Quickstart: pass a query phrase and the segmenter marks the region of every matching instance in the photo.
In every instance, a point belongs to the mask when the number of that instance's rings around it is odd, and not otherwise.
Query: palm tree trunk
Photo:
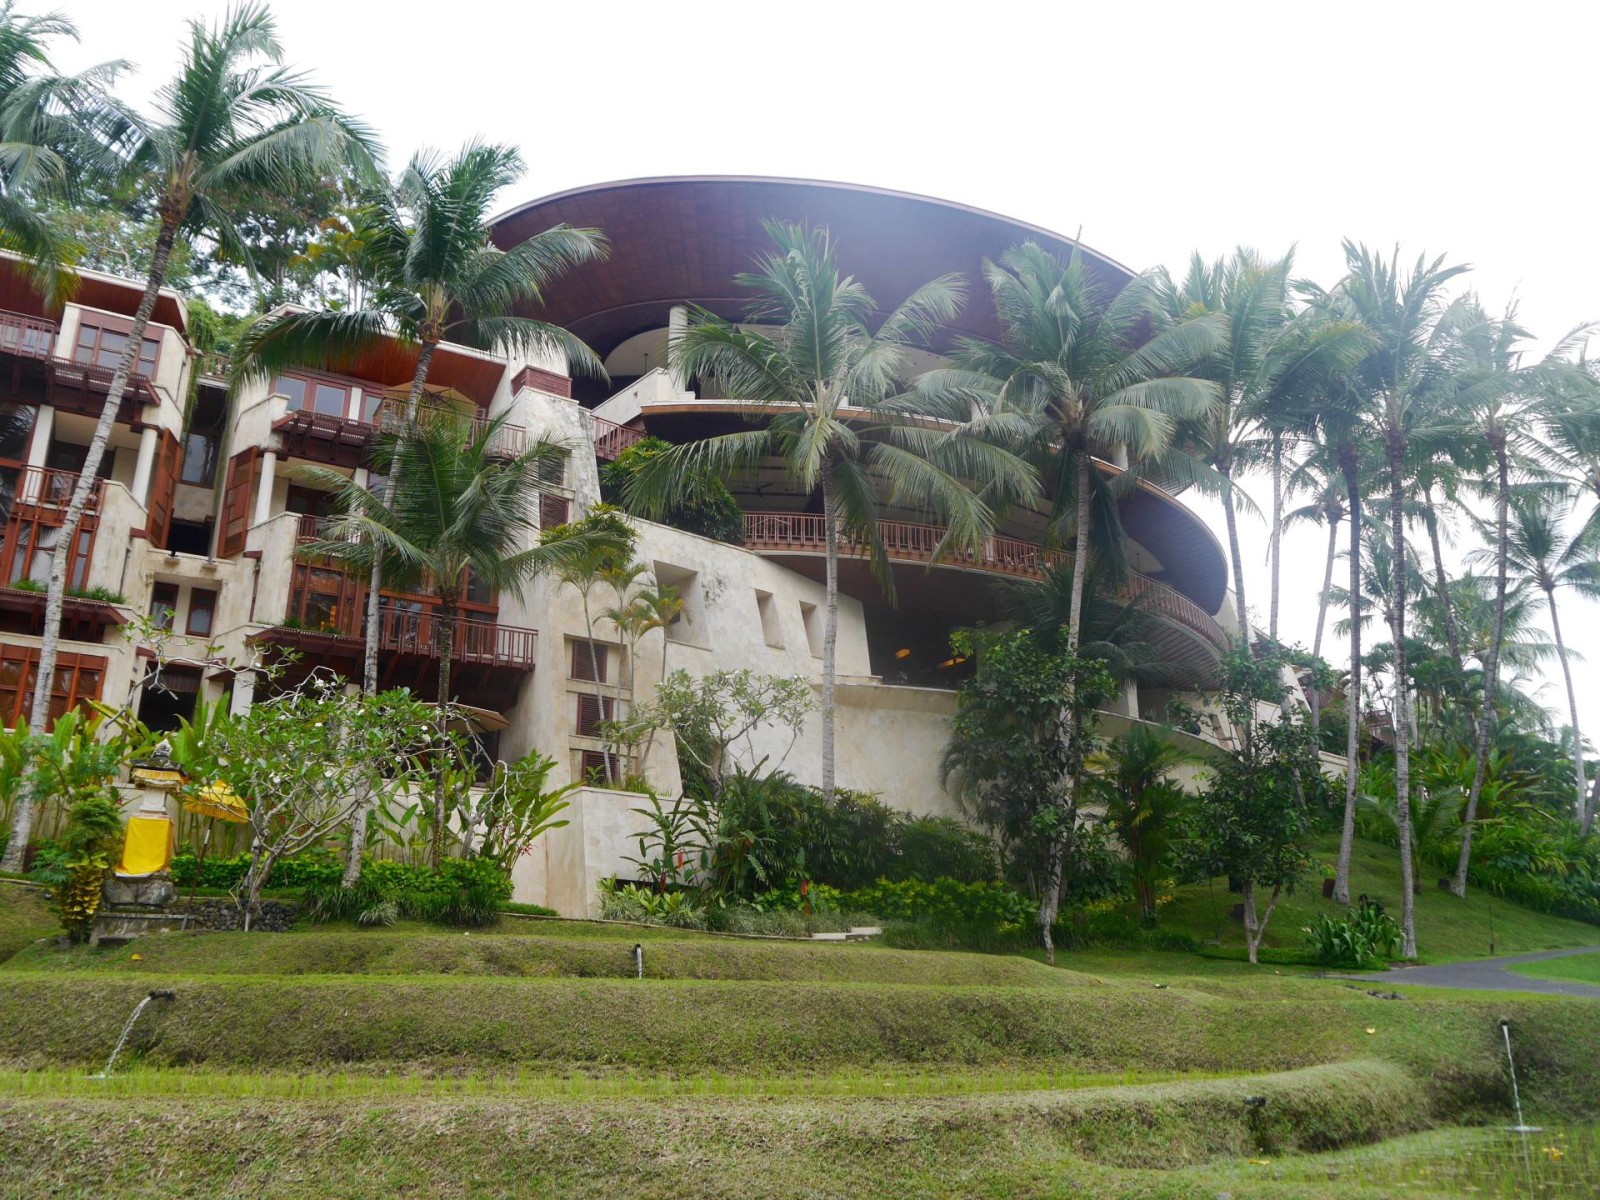
[[[448,731],[454,624],[456,606],[453,597],[441,595],[436,640],[440,655],[437,704],[437,728],[441,749],[444,745]],[[442,768],[435,773],[433,807],[432,869],[440,870],[443,854],[446,812],[445,797],[445,772]]]
[[[1242,559],[1233,491],[1234,485],[1230,472],[1225,468],[1220,470],[1222,481],[1222,501],[1224,510],[1235,596],[1235,603],[1240,637],[1247,652],[1250,648],[1251,642]]]
[[[1329,526],[1329,535],[1323,585],[1321,590],[1312,653],[1314,664],[1320,656],[1331,592],[1332,580],[1336,556],[1338,528],[1340,514],[1331,508],[1326,514]],[[1313,679],[1310,700],[1312,733],[1320,751],[1320,690]]]
[[[1056,962],[1052,930],[1058,916],[1064,869],[1076,830],[1077,766],[1075,759],[1077,709],[1074,664],[1066,685],[1066,700],[1058,717],[1058,735],[1064,767],[1056,785],[1061,814],[1048,843],[1038,919],[1048,962]],[[1090,504],[1092,462],[1087,450],[1080,450],[1076,467],[1075,490],[1075,537],[1067,635],[1068,656],[1075,656],[1079,642],[1084,590],[1089,561],[1092,514]]]
[[[831,472],[825,469],[822,478],[825,530],[825,579],[826,595],[822,675],[822,744],[821,789],[824,804],[832,804],[835,787],[835,713],[834,709],[836,664],[838,597],[838,521]]]
[[[1508,585],[1509,499],[1509,465],[1504,439],[1492,442],[1497,462],[1496,500],[1496,569],[1494,614],[1489,648],[1483,666],[1483,695],[1478,714],[1474,751],[1474,772],[1463,815],[1461,844],[1456,872],[1451,882],[1451,891],[1458,897],[1465,898],[1474,827],[1488,763],[1490,737],[1497,712],[1498,670],[1503,638]]]
[[[39,662],[33,690],[29,729],[33,736],[42,735],[49,720],[49,710],[58,652],[65,596],[81,519],[98,480],[98,473],[115,424],[117,412],[140,353],[144,333],[163,284],[178,231],[177,220],[163,217],[154,248],[145,288],[133,319],[126,345],[115,370],[83,464],[65,512],[51,566],[45,606]],[[0,869],[20,872],[31,831],[37,797],[25,786],[17,800],[10,837]]]
[[[1393,621],[1395,692],[1394,747],[1397,818],[1401,850],[1403,959],[1416,958],[1415,898],[1411,851],[1410,770],[1409,754],[1411,733],[1409,725],[1406,650],[1406,612],[1404,500],[1405,437],[1392,416],[1387,439],[1390,494],[1390,515],[1394,562],[1392,607]]]
[[[1275,433],[1272,438],[1272,475],[1273,503],[1269,544],[1270,587],[1269,636],[1275,645],[1279,636],[1281,534],[1283,497],[1282,476],[1282,436]]]
[[[1347,735],[1345,774],[1345,800],[1342,818],[1340,846],[1336,862],[1334,900],[1341,905],[1350,905],[1349,871],[1353,847],[1361,732],[1361,498],[1359,486],[1359,462],[1354,444],[1346,443],[1339,447],[1339,462],[1346,486],[1346,502],[1349,518],[1349,553],[1350,665],[1346,689]]]
[[[1448,577],[1444,566],[1437,519],[1431,512],[1425,522],[1429,536],[1435,574],[1434,586],[1441,608],[1448,648],[1458,672],[1464,668],[1459,632],[1448,590]],[[1431,493],[1429,498],[1431,510]]]
[[[1565,646],[1558,616],[1554,586],[1546,586],[1545,590],[1556,646],[1563,673],[1567,695],[1574,741],[1573,757],[1576,789],[1575,820],[1582,824],[1586,810],[1586,778],[1579,716],[1569,659]]]
[[[382,564],[375,554],[370,570],[366,603],[366,624],[364,648],[363,691],[368,696],[376,695],[379,687],[379,647],[381,636],[381,600]],[[366,844],[373,797],[358,804],[352,818],[345,866],[341,881],[343,887],[351,888],[359,881]],[[421,347],[408,396],[404,423],[398,436],[404,437],[417,416],[435,348],[434,343],[424,343]],[[386,510],[392,506],[398,485],[395,472],[391,469],[384,482],[382,504]]]

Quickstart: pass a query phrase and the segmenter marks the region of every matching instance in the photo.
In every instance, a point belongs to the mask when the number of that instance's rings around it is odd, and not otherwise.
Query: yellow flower
[[[1374,1035],[1376,1032],[1376,1028],[1370,1026],[1365,1028],[1365,1033],[1368,1035]]]
[[[138,953],[133,953],[131,956],[131,961],[142,961],[142,955]]]

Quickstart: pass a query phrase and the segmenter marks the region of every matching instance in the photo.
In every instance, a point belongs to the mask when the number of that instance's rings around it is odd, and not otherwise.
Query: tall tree
[[[1347,495],[1337,462],[1337,448],[1326,441],[1327,428],[1313,424],[1306,441],[1304,458],[1290,472],[1285,491],[1288,498],[1304,495],[1307,501],[1284,515],[1283,531],[1302,523],[1322,524],[1328,528],[1328,542],[1312,648],[1313,662],[1320,662],[1326,629],[1326,620],[1333,590],[1333,575],[1337,556],[1339,527],[1347,514]],[[1310,691],[1310,717],[1314,740],[1320,745],[1321,688],[1314,683]]]
[[[387,499],[334,471],[305,468],[308,479],[337,490],[336,512],[323,539],[306,545],[304,553],[367,569],[378,559],[382,578],[392,586],[437,596],[437,614],[417,616],[439,658],[437,698],[442,733],[452,701],[452,663],[463,648],[456,645],[457,623],[469,586],[518,596],[532,577],[592,550],[592,538],[578,537],[535,545],[541,467],[567,453],[562,444],[541,439],[515,458],[502,455],[496,446],[506,419],[504,415],[479,427],[451,413],[426,414],[410,428],[380,439],[374,466],[396,482]],[[433,861],[438,866],[444,828],[443,774],[436,774]]]
[[[1405,518],[1412,430],[1435,415],[1434,405],[1449,388],[1440,385],[1448,376],[1454,332],[1441,318],[1445,309],[1445,287],[1468,268],[1421,256],[1409,272],[1401,269],[1397,252],[1387,261],[1366,247],[1347,241],[1344,246],[1348,271],[1339,288],[1370,333],[1372,348],[1359,369],[1361,386],[1370,399],[1372,420],[1383,446],[1392,550],[1398,562],[1407,560]],[[1401,825],[1401,847],[1409,846],[1410,784],[1408,690],[1406,686],[1407,588],[1394,588],[1391,627],[1396,682],[1395,761],[1396,812]],[[1410,855],[1401,852],[1403,957],[1415,958],[1417,949]]]
[[[878,578],[892,597],[892,580],[877,521],[884,503],[936,514],[947,529],[934,555],[978,548],[993,529],[993,505],[1036,493],[1035,477],[1025,462],[962,428],[928,422],[902,395],[911,347],[924,344],[955,316],[964,295],[959,276],[948,275],[923,285],[875,324],[876,305],[859,281],[841,271],[828,231],[771,221],[765,227],[774,244],[738,282],[753,294],[745,326],[696,309],[685,331],[668,346],[673,368],[748,406],[764,421],[763,426],[675,447],[646,462],[625,486],[629,508],[659,518],[669,509],[683,484],[705,469],[721,476],[745,474],[773,458],[797,490],[820,501],[824,530],[826,605],[822,660],[822,793],[831,800],[835,786],[835,707],[839,547],[847,537],[868,548]]]
[[[327,169],[371,161],[373,140],[365,128],[340,112],[323,91],[284,65],[272,18],[265,8],[251,4],[233,8],[213,27],[192,21],[177,74],[159,91],[151,115],[121,107],[119,142],[127,178],[151,198],[161,220],[145,287],[63,518],[58,546],[72,545],[104,455],[175,245],[204,237],[248,262],[249,255],[234,223],[248,196],[284,196]],[[70,555],[57,552],[51,567],[29,729],[39,734],[48,720]],[[32,803],[19,803],[3,867],[18,868],[31,826]]]
[[[1156,922],[1156,886],[1158,874],[1189,805],[1190,795],[1171,777],[1178,768],[1198,761],[1196,755],[1174,739],[1172,730],[1134,722],[1123,735],[1087,760],[1092,795],[1104,806],[1105,818],[1127,849],[1142,920],[1148,925]]]

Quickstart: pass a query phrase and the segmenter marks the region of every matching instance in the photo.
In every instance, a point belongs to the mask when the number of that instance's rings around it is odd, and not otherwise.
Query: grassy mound
[[[1057,987],[1090,982],[1085,977],[1021,957],[968,954],[930,954],[864,945],[784,943],[689,935],[673,938],[635,939],[629,930],[600,926],[610,937],[593,936],[594,926],[577,926],[590,936],[563,934],[563,922],[516,923],[516,930],[534,929],[538,937],[510,931],[490,936],[460,933],[305,930],[286,935],[227,933],[171,933],[141,939],[132,946],[103,951],[83,947],[64,952],[50,946],[27,949],[13,958],[0,971],[105,972],[148,975],[440,975],[538,977],[635,977],[633,946],[642,939],[646,979],[779,980],[1011,987]]]
[[[1515,973],[1531,977],[1595,984],[1600,984],[1600,953],[1512,965],[1509,969]]]
[[[1420,959],[1427,964],[1490,956],[1491,933],[1495,954],[1502,955],[1600,944],[1600,927],[1534,912],[1475,888],[1463,900],[1438,889],[1430,876],[1416,899],[1416,923]],[[1244,953],[1243,924],[1229,915],[1240,898],[1228,892],[1225,879],[1210,884],[1180,887],[1158,913],[1162,930],[1188,934],[1203,944],[1217,941],[1226,949]],[[1313,880],[1280,902],[1272,917],[1265,944],[1268,950],[1300,954],[1304,952],[1303,927],[1312,924],[1319,911],[1338,918],[1347,910],[1321,897],[1320,880]],[[1374,843],[1356,841],[1352,857],[1351,895],[1366,894],[1381,902],[1398,921],[1401,898],[1398,851]],[[1319,859],[1332,864],[1337,855],[1337,837],[1320,841],[1315,851]]]
[[[1280,1075],[1089,1092],[902,1101],[656,1101],[646,1104],[480,1100],[350,1104],[153,1100],[134,1106],[110,1100],[0,1102],[0,1186],[18,1194],[160,1196],[259,1195],[361,1199],[384,1196],[596,1195],[620,1186],[639,1197],[1074,1195],[1088,1197],[1126,1196],[1132,1172],[1202,1162],[1216,1157],[1326,1149],[1416,1127],[1427,1118],[1412,1080],[1392,1065],[1365,1062]]]
[[[43,897],[41,889],[10,880],[0,880],[0,964],[36,940],[59,932],[58,920]]]

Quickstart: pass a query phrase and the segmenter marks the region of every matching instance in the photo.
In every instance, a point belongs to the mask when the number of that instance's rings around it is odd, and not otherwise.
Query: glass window
[[[302,378],[289,375],[279,375],[275,381],[273,392],[288,399],[288,410],[292,412],[299,411],[305,404],[309,382]]]
[[[153,585],[150,610],[149,614],[156,628],[166,630],[172,630],[178,599],[178,586],[173,583],[159,582]]]
[[[196,588],[191,590],[186,632],[192,636],[208,637],[212,633],[217,594],[214,590]]]
[[[215,475],[216,437],[204,432],[190,432],[186,438],[180,477],[183,482],[208,487],[214,483]]]
[[[91,323],[80,323],[75,347],[74,361],[114,371],[127,345],[129,333],[103,328]],[[153,377],[161,343],[158,338],[147,337],[142,339],[135,371],[147,378]]]
[[[315,384],[314,401],[314,411],[320,414],[341,417],[345,415],[348,397],[348,388],[319,382]]]

